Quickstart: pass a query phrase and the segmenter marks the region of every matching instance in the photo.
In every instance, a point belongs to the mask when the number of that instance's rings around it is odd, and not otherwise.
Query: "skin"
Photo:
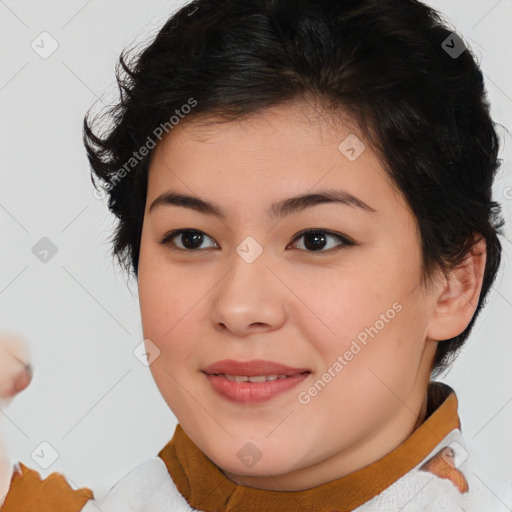
[[[30,359],[28,347],[24,339],[14,334],[0,333],[0,410],[2,410],[11,403],[12,399],[26,388],[30,383],[32,376],[32,368],[29,362]],[[13,465],[6,449],[4,448],[3,435],[0,438],[0,507],[1,507],[9,490],[13,471]]]
[[[478,243],[463,265],[446,280],[441,275],[428,290],[420,285],[420,241],[416,221],[402,195],[395,189],[369,144],[346,116],[323,113],[309,103],[294,102],[271,108],[248,119],[203,127],[196,119],[182,121],[161,141],[152,154],[138,268],[139,296],[144,337],[161,352],[149,367],[161,394],[190,438],[233,482],[262,489],[301,490],[332,481],[374,462],[401,444],[425,419],[427,386],[438,340],[448,339],[464,331],[477,305],[485,262],[485,242]],[[237,405],[217,395],[200,369],[224,358],[247,360],[259,358],[310,369],[312,373],[299,386],[259,405]],[[326,189],[345,189],[371,206],[376,213],[337,203],[320,204],[277,220],[266,216],[268,205],[287,197]],[[298,401],[298,393],[306,391],[346,352],[357,335],[374,324],[397,302],[402,308],[306,405]],[[216,203],[227,213],[224,220],[180,206],[168,205],[148,210],[154,199],[170,189]],[[306,248],[307,237],[295,238],[300,231],[312,228],[338,233],[356,242],[346,246],[330,233],[319,252]],[[183,237],[179,235],[165,245],[158,243],[172,229],[196,229],[206,234],[199,249],[183,249]],[[353,132],[367,147],[355,161],[349,161],[338,149],[338,144]],[[264,250],[250,265],[236,253],[237,246],[249,235],[257,241]],[[249,469],[236,455],[249,440],[261,451],[261,459]]]

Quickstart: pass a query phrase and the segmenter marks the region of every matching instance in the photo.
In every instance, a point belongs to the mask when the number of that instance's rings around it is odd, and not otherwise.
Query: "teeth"
[[[261,375],[263,376],[252,376],[248,378],[249,382],[264,382],[267,380],[271,380],[266,377],[267,376]]]
[[[265,375],[257,376],[243,376],[223,374],[226,379],[233,382],[247,382],[247,381],[255,383],[256,382],[262,382],[275,380],[283,378],[287,378],[287,375],[279,375],[275,374],[266,376]]]

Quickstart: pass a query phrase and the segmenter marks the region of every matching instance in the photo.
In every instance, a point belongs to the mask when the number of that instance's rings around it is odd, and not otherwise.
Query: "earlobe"
[[[485,238],[480,237],[473,245],[463,261],[449,273],[449,277],[442,288],[437,300],[427,331],[427,338],[439,341],[453,338],[463,332],[471,320],[478,304],[483,281],[486,262],[486,245]]]

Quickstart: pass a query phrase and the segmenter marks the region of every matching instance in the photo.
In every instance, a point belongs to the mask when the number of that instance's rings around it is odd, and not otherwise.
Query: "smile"
[[[307,372],[291,375],[279,375],[243,376],[227,374],[207,374],[203,372],[214,391],[223,398],[238,404],[257,404],[265,402],[283,393],[292,389],[305,380],[311,372]]]
[[[223,376],[232,382],[262,382],[280,379],[289,377],[286,375],[276,375],[278,374],[273,375],[247,376],[238,375],[222,374],[215,374]]]

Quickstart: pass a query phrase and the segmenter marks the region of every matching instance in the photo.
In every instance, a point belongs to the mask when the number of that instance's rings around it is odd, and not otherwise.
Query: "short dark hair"
[[[394,185],[403,193],[418,223],[422,255],[422,284],[428,284],[436,269],[446,273],[461,262],[478,237],[486,238],[487,258],[479,302],[472,319],[462,334],[439,343],[433,363],[433,376],[437,376],[452,363],[469,334],[499,269],[501,254],[500,234],[504,224],[499,203],[491,200],[492,186],[499,163],[497,158],[499,142],[490,115],[481,71],[468,47],[451,31],[437,12],[416,0],[195,0],[174,12],[149,45],[134,56],[124,49],[115,68],[120,100],[91,121],[90,110],[84,118],[84,143],[92,169],[91,178],[97,191],[96,178],[103,182],[110,211],[119,219],[113,237],[113,252],[124,269],[138,277],[137,271],[151,151],[134,160],[134,152],[154,141],[159,127],[172,130],[171,115],[189,111],[184,122],[201,117],[231,121],[292,100],[316,98],[333,111],[349,113],[379,156]],[[94,121],[110,121],[109,128],[94,134]]]

